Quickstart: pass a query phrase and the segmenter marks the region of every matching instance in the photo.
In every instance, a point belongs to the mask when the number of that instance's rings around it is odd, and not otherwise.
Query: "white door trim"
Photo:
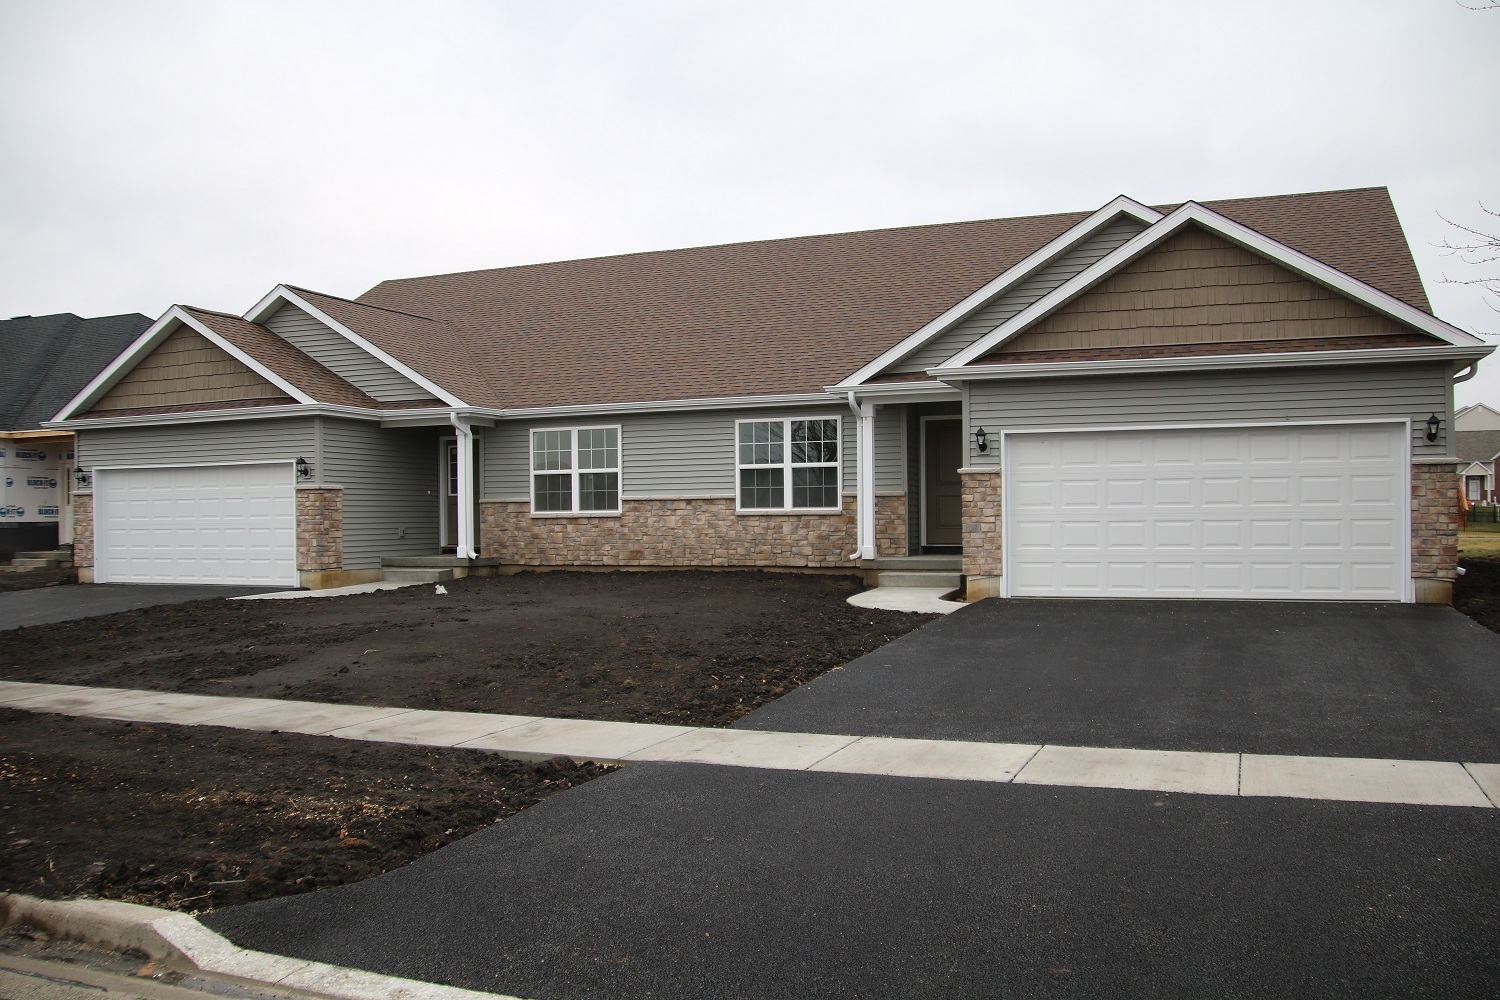
[[[1166,431],[1295,427],[1395,425],[1403,427],[1401,470],[1405,502],[1401,504],[1404,578],[1402,603],[1415,603],[1415,583],[1411,574],[1412,549],[1411,530],[1412,418],[1383,417],[1381,418],[1278,421],[1192,422],[1172,424],[1102,425],[1037,428],[1002,428],[999,432],[999,460],[1002,496],[1001,525],[1001,588],[1004,599],[1012,597],[1011,546],[1012,535],[1007,526],[1014,523],[1011,507],[1013,491],[1010,487],[1007,442],[1008,436],[1029,434],[1100,433],[1140,431]]]

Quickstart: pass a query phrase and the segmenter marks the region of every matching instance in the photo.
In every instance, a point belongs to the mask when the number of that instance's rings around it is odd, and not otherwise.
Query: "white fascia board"
[[[951,383],[973,380],[1009,380],[1035,378],[1284,367],[1335,366],[1349,364],[1384,364],[1478,359],[1496,349],[1488,345],[1481,347],[1381,348],[1368,349],[1198,356],[973,366],[948,366],[927,370],[930,375]]]
[[[245,318],[265,315],[282,302],[289,303],[301,309],[373,357],[394,370],[449,406],[462,407],[467,405],[458,397],[429,380],[334,319],[284,285],[278,285],[275,289],[248,311]]]
[[[1456,346],[1480,345],[1485,342],[1384,292],[1193,202],[1188,202],[1036,302],[949,360],[942,368],[948,369],[972,363],[1062,306],[1111,273],[1134,260],[1187,225],[1195,223],[1229,241],[1280,264],[1306,278],[1331,289],[1393,319]]]
[[[1041,248],[1006,270],[834,387],[840,390],[859,387],[867,379],[877,376],[887,367],[939,335],[1012,285],[1019,283],[1122,215],[1127,215],[1150,226],[1162,218],[1162,213],[1121,195]]]
[[[294,404],[131,415],[47,421],[41,426],[66,430],[96,429],[144,426],[162,426],[180,424],[322,416],[375,421],[382,417],[381,411],[331,404]]]
[[[847,397],[851,392],[860,398],[882,403],[908,400],[917,401],[926,399],[947,401],[959,398],[960,392],[946,383],[934,383],[930,381],[904,383],[885,383],[853,387],[828,386],[828,392]]]
[[[486,411],[475,410],[502,419],[542,419],[560,417],[707,410],[816,405],[844,405],[843,396],[826,393],[795,394],[686,399],[678,400],[522,408]]]
[[[111,387],[166,336],[176,318],[177,307],[173,306],[141,334],[119,355],[80,391],[49,421],[43,422],[43,426],[67,419],[75,412]]]

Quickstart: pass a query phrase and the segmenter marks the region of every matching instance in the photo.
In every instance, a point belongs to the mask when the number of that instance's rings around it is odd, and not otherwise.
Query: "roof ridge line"
[[[289,284],[283,283],[284,287],[300,293],[314,295],[381,311],[423,319],[431,322],[448,324],[448,321],[433,317],[369,303],[330,294],[315,290]]]

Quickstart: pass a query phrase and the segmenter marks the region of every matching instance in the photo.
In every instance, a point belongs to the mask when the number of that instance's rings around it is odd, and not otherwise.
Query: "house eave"
[[[1001,380],[1098,375],[1137,374],[1286,367],[1309,367],[1435,361],[1477,361],[1495,350],[1493,346],[1444,346],[1427,348],[1380,348],[1360,350],[1315,351],[1089,361],[935,367],[927,370],[927,374],[951,384],[977,380]]]

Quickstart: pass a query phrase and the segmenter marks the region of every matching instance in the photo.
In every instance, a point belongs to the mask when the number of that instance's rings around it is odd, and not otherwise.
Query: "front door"
[[[923,499],[923,546],[960,546],[962,542],[962,481],[958,471],[962,464],[964,443],[961,420],[928,418],[923,421],[924,492]]]

